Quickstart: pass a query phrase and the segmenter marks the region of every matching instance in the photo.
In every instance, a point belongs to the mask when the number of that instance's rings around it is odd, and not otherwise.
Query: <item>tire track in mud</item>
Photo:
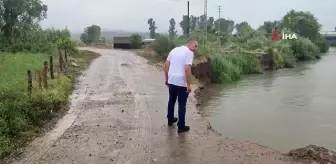
[[[148,138],[148,134],[151,134],[151,119],[145,105],[145,101],[146,97],[138,93],[133,89],[132,85],[138,82],[134,77],[141,76],[144,70],[139,69],[136,65],[137,60],[128,59],[129,56],[125,54],[118,54],[118,61],[121,63],[117,64],[122,66],[119,69],[120,77],[124,79],[126,82],[128,89],[131,90],[134,97],[135,109],[135,114],[134,112],[135,120],[135,125],[139,128],[132,134],[133,140],[136,145],[135,147],[131,145],[126,145],[128,146],[124,149],[128,152],[124,152],[123,156],[128,157],[126,161],[118,161],[117,163],[150,163],[150,157],[147,152],[151,149],[150,143]],[[129,154],[137,154],[134,156],[130,157]],[[133,151],[130,153],[129,151]]]

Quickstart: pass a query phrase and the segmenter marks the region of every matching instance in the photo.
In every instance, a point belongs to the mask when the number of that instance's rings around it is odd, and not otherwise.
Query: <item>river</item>
[[[312,144],[323,146],[329,149],[336,150],[336,48],[331,48],[327,54],[320,60],[312,62],[301,63],[297,67],[290,69],[283,69],[258,75],[254,75],[246,77],[242,80],[233,84],[225,85],[213,85],[207,86],[204,92],[204,96],[201,101],[201,112],[210,123],[215,130],[227,137],[242,140],[246,140],[274,148],[283,152],[287,152],[291,149],[303,147]]]

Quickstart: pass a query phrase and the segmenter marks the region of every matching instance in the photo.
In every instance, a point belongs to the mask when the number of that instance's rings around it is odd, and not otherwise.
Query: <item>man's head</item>
[[[193,52],[195,53],[197,51],[198,47],[198,42],[195,40],[193,39],[188,41],[186,46]]]

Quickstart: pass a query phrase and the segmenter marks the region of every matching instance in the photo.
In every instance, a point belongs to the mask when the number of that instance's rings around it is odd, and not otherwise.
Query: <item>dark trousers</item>
[[[186,107],[188,95],[186,87],[177,86],[175,85],[169,84],[169,95],[168,110],[167,114],[168,122],[169,123],[173,122],[174,118],[174,109],[177,98],[178,100],[178,119],[179,119],[178,123],[178,127],[184,128],[185,124]]]

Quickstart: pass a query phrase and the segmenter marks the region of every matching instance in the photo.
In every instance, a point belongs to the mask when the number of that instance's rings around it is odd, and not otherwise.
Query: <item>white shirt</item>
[[[194,54],[188,47],[184,46],[180,46],[173,49],[169,54],[167,58],[168,61],[170,61],[170,65],[168,73],[168,84],[185,87],[187,86],[186,82],[185,69],[185,65],[192,65]]]

